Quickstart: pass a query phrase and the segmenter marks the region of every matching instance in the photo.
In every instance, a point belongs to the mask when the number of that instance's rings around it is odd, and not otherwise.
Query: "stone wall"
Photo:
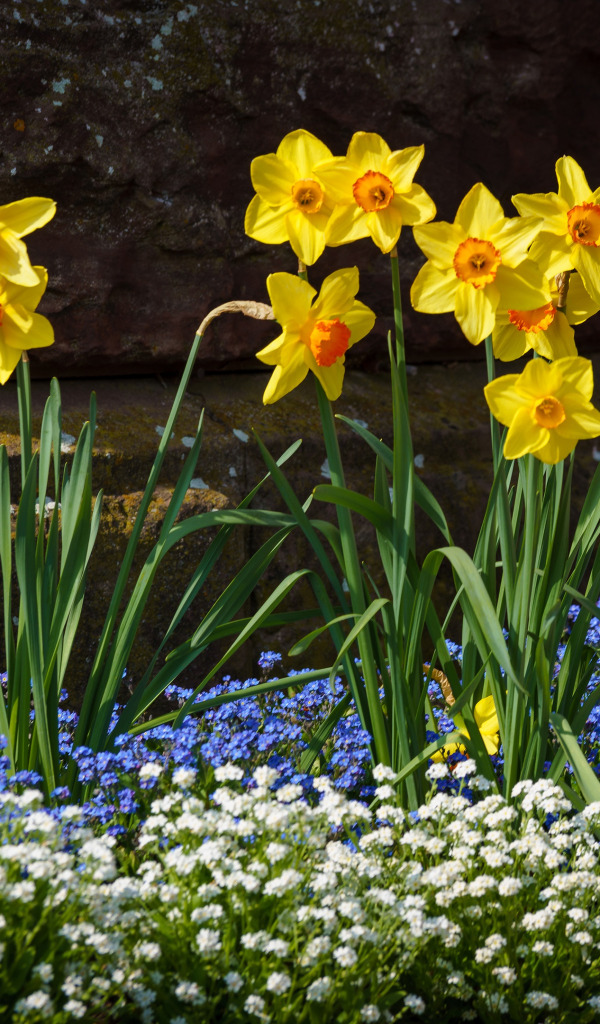
[[[379,131],[394,149],[425,142],[426,154],[418,180],[435,198],[439,217],[452,220],[459,200],[475,181],[482,179],[510,211],[511,193],[555,190],[554,160],[566,152],[581,162],[593,187],[599,183],[600,35],[597,0],[492,0],[138,0],[6,0],[0,13],[3,130],[0,153],[2,203],[36,193],[58,200],[56,220],[28,240],[32,259],[49,267],[50,285],[41,309],[55,325],[57,344],[34,355],[33,369],[37,374],[91,375],[178,370],[198,324],[210,307],[233,298],[266,299],[265,275],[275,269],[295,271],[295,261],[287,245],[271,249],[244,237],[244,210],[252,195],[248,166],[253,156],[274,150],[284,133],[301,126],[319,135],[336,154],[344,153],[351,134],[358,129]],[[391,309],[387,262],[369,240],[326,252],[312,274],[315,281],[335,267],[356,263],[362,271],[361,296],[380,316],[374,334],[354,350],[349,364],[371,370],[382,362]],[[481,353],[466,344],[451,316],[427,317],[411,313],[406,293],[408,357],[413,362],[479,358]],[[273,336],[273,326],[228,318],[215,327],[200,359],[205,369],[254,368],[253,352]],[[406,292],[423,258],[405,229],[399,244]],[[593,322],[579,333],[589,348],[596,347]]]

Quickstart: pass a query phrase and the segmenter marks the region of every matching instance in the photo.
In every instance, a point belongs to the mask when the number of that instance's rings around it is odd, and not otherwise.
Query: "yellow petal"
[[[307,348],[307,360],[309,367],[314,373],[323,388],[327,397],[331,401],[335,401],[340,397],[342,389],[345,369],[344,360],[343,356],[337,359],[332,365],[327,367],[318,365],[311,352]]]
[[[12,303],[3,309],[3,324],[6,333],[9,328],[9,322],[13,324],[14,329],[21,334],[26,334],[32,325],[33,321],[33,313],[20,303]],[[6,339],[9,344],[8,335]]]
[[[5,307],[14,303],[23,305],[29,310],[34,310],[37,306],[46,289],[48,278],[47,270],[39,265],[32,268],[37,280],[34,286],[25,286],[7,281],[4,286],[4,289],[0,292],[3,296],[1,302]]]
[[[567,235],[567,215],[569,208],[566,202],[555,193],[539,194],[517,194],[512,197],[512,201],[521,216],[532,216],[543,219],[542,230],[561,235]]]
[[[566,203],[569,209],[590,199],[591,191],[584,173],[579,164],[572,157],[564,156],[556,161],[556,173],[559,187],[558,194]]]
[[[529,408],[530,402],[516,390],[515,386],[519,376],[518,374],[508,374],[496,378],[484,387],[484,394],[491,412],[498,421],[505,426],[510,426],[518,412],[523,409]]]
[[[366,217],[364,211],[353,201],[352,205],[340,206],[336,208],[329,219],[325,233],[326,244],[330,246],[336,246],[367,237],[369,234],[366,223]]]
[[[593,300],[600,303],[600,248],[595,246],[586,246],[577,244],[572,246],[572,256],[574,265],[580,275],[585,288],[588,293]]]
[[[478,701],[474,708],[474,719],[481,733],[491,734],[498,731],[499,725],[494,701],[492,696],[490,695]]]
[[[292,208],[291,201],[282,207],[273,207],[268,204],[259,196],[255,194],[247,209],[245,219],[245,231],[248,236],[267,244],[280,244],[288,240],[285,218],[288,207]]]
[[[313,265],[322,253],[325,247],[325,231],[318,229],[313,218],[320,214],[306,214],[295,208],[286,215],[285,224],[290,244],[296,256],[308,266]]]
[[[5,384],[16,367],[21,357],[22,351],[13,347],[7,346],[4,340],[2,327],[0,329],[0,384]]]
[[[516,412],[507,432],[504,448],[504,456],[508,459],[514,459],[522,457],[526,454],[535,452],[547,445],[548,437],[552,432],[545,428],[538,425],[533,416],[530,408],[522,408]]]
[[[305,281],[295,275],[284,272],[280,272],[267,276],[267,288],[270,298],[275,318],[282,327],[299,331],[308,319],[312,301],[316,294],[316,290]]]
[[[460,226],[467,237],[486,239],[491,228],[504,217],[504,212],[500,203],[482,183],[476,183],[461,202],[456,215],[455,224]]]
[[[393,184],[396,192],[403,193],[408,192],[412,184],[416,172],[424,156],[424,145],[420,145],[393,152],[387,162],[386,172]]]
[[[455,316],[465,335],[472,344],[476,345],[483,341],[492,332],[495,321],[495,309],[498,303],[498,293],[492,284],[484,288],[476,289],[469,283],[460,281],[456,293]]]
[[[308,351],[303,345],[299,345],[283,366],[279,365],[275,368],[266,387],[263,397],[263,404],[271,404],[278,400],[298,386],[305,378],[308,372],[308,367],[303,356]]]
[[[566,458],[572,451],[577,443],[576,439],[563,436],[559,433],[558,429],[548,431],[548,438],[544,446],[532,453],[542,462],[553,465]]]
[[[318,298],[311,309],[311,317],[313,321],[323,318],[328,319],[344,314],[352,308],[359,285],[359,273],[357,267],[339,269],[324,279]]]
[[[35,286],[38,282],[38,277],[31,266],[25,245],[16,234],[9,230],[0,228],[0,275],[12,282],[27,287]]]
[[[281,159],[275,154],[267,154],[255,158],[252,160],[250,169],[252,184],[258,195],[270,206],[280,206],[290,200],[292,187],[298,177],[293,165]]]
[[[459,281],[453,269],[443,271],[438,268],[429,260],[420,270],[412,285],[410,296],[413,307],[418,311],[424,313],[442,313],[454,310]]]
[[[560,373],[562,378],[566,383],[579,392],[585,402],[591,401],[594,387],[593,376],[593,367],[590,360],[580,356],[573,358],[557,360],[554,365]]]
[[[428,193],[420,185],[414,184],[405,193],[394,197],[393,203],[400,211],[403,223],[410,226],[424,224],[434,218],[436,213],[436,207]]]
[[[492,344],[495,357],[503,361],[512,361],[521,357],[530,347],[529,340],[529,336],[526,332],[519,330],[514,324],[496,325],[492,333]]]
[[[5,318],[3,326],[6,343],[20,350],[45,347],[52,345],[54,341],[54,333],[51,323],[43,316],[34,312],[29,315],[25,334],[11,316],[9,319],[9,310],[5,310]]]
[[[517,390],[529,400],[531,405],[541,398],[550,395],[557,395],[563,384],[563,372],[565,368],[564,361],[557,361],[551,364],[539,359],[532,359],[527,363],[516,384]]]
[[[600,435],[600,413],[590,404],[569,411],[567,419],[557,430],[560,436],[577,440],[579,439],[596,437]]]
[[[348,148],[347,161],[357,167],[361,175],[370,170],[382,170],[384,163],[391,157],[391,150],[382,137],[375,133],[358,132],[353,135]]]
[[[532,261],[536,263],[547,277],[553,277],[560,272],[573,268],[573,263],[571,251],[574,247],[568,243],[566,237],[558,236],[545,231],[540,233],[531,245],[529,256]]]
[[[500,293],[500,304],[502,309],[523,310],[533,310],[545,305],[550,301],[550,291],[546,280],[536,264],[530,260],[525,260],[516,268],[506,267],[502,265],[498,267],[495,283]]]
[[[376,317],[372,310],[360,301],[355,301],[350,310],[343,315],[343,321],[352,333],[348,343],[349,348],[368,334],[372,329],[374,325]]]
[[[567,319],[570,324],[578,324],[583,322],[600,310],[600,304],[593,299],[586,290],[579,274],[571,274],[569,280],[569,286],[567,295],[566,314]]]
[[[356,167],[349,164],[344,156],[318,164],[315,168],[315,174],[326,190],[326,194],[336,203],[356,205],[353,193],[353,186],[358,176]]]
[[[43,226],[54,216],[56,209],[56,203],[50,199],[38,197],[30,197],[0,207],[0,224],[4,225],[19,237],[27,234]]]
[[[489,238],[501,253],[503,265],[516,268],[526,257],[528,248],[538,233],[543,222],[538,218],[530,217],[515,217],[517,218],[504,219],[499,229],[490,232]]]
[[[462,231],[456,225],[441,221],[421,226],[415,226],[413,230],[415,240],[428,259],[440,270],[445,270],[453,267],[454,257],[459,246],[465,237]]]
[[[565,357],[576,357],[577,353],[573,330],[569,325],[564,314],[557,311],[552,322],[546,330],[527,335],[532,348],[541,355],[550,360],[555,360]]]
[[[324,143],[311,133],[303,129],[300,129],[287,134],[281,142],[277,150],[277,156],[282,160],[295,167],[297,174],[297,178],[310,178],[314,176],[314,168],[318,163],[332,158],[332,153]]]
[[[396,244],[400,235],[402,224],[402,219],[399,209],[391,205],[382,210],[367,213],[365,218],[367,229],[373,240],[383,253],[388,253]]]
[[[262,349],[256,353],[257,358],[268,365],[277,365],[282,359],[282,351],[285,346],[291,343],[297,344],[301,341],[298,332],[293,332],[289,333],[284,331],[275,339]]]

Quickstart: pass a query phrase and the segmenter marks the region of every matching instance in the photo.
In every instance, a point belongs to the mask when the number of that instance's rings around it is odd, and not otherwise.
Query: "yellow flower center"
[[[556,313],[555,307],[551,303],[533,310],[522,311],[514,310],[508,310],[509,321],[521,331],[535,334],[546,331],[553,321]]]
[[[369,170],[360,178],[356,180],[353,186],[353,193],[356,203],[367,212],[379,211],[387,208],[394,196],[394,187],[389,178],[380,172]]]
[[[474,288],[482,288],[494,281],[498,267],[502,261],[500,252],[489,241],[476,238],[469,237],[459,245],[454,256],[453,263],[456,275],[463,281],[471,283]]]
[[[584,203],[572,208],[568,213],[568,229],[574,242],[580,244],[588,246],[597,246],[600,238],[600,206],[592,203]]]
[[[293,184],[292,189],[292,199],[296,207],[306,213],[315,213],[320,210],[324,199],[324,192],[321,186],[316,180],[310,179],[300,179]]]
[[[563,405],[559,400],[552,396],[547,396],[537,402],[534,408],[534,418],[539,426],[551,429],[557,427],[565,421],[566,415]]]
[[[332,366],[339,357],[343,356],[347,349],[351,333],[350,329],[338,319],[334,318],[330,320],[320,320],[314,326],[309,337],[309,346],[319,366]]]

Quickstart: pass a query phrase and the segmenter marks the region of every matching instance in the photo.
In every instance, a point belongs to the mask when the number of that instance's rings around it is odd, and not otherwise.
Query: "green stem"
[[[17,382],[19,417],[21,445],[21,461],[22,483],[23,488],[32,458],[32,433],[31,410],[31,389],[28,356],[24,351],[21,358],[17,365]]]
[[[392,275],[392,283],[394,310],[394,325],[396,348],[396,359],[400,374],[406,389],[406,364],[402,309],[400,281],[398,256],[396,245],[390,253],[390,259]]]

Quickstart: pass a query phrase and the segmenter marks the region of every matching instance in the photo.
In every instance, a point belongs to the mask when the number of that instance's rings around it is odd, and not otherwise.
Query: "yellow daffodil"
[[[574,337],[574,332],[565,315],[550,302],[534,310],[521,311],[512,309],[504,310],[499,309],[496,313],[496,323],[492,333],[493,352],[500,360],[511,361],[519,358],[531,349],[550,360],[577,355]]]
[[[324,280],[318,297],[315,289],[299,277],[286,273],[274,273],[267,278],[267,286],[275,318],[282,328],[282,334],[258,353],[257,357],[266,364],[276,366],[262,398],[265,404],[273,403],[288,393],[305,379],[309,369],[315,374],[329,399],[334,401],[341,394],[344,372],[345,352],[371,330],[375,321],[375,315],[369,308],[355,298],[359,285],[358,269],[354,267],[335,271]]]
[[[520,194],[513,196],[513,203],[521,214],[539,217],[542,221],[540,234],[532,246],[531,256],[549,277],[571,268],[576,269],[581,276],[585,289],[593,299],[600,304],[600,187],[592,192],[582,169],[573,158],[564,155],[556,162],[556,172],[558,183],[558,193],[538,194]]]
[[[257,194],[248,206],[245,221],[245,231],[251,237],[268,244],[276,244],[289,241],[296,256],[307,265],[313,265],[325,248],[325,228],[333,209],[333,203],[315,169],[315,165],[332,157],[330,150],[310,132],[301,129],[285,135],[276,152],[257,157],[251,163],[252,184]]]
[[[530,453],[545,463],[556,464],[571,452],[579,439],[600,436],[600,413],[591,403],[593,388],[592,363],[587,359],[578,356],[561,358],[549,364],[542,359],[532,359],[521,374],[509,374],[495,379],[484,388],[485,396],[493,415],[508,428],[503,454],[508,459],[515,459]]]
[[[413,236],[429,260],[418,273],[411,290],[411,302],[418,312],[440,313],[453,311],[464,334],[472,344],[478,344],[493,331],[497,306],[518,310],[539,308],[549,300],[548,287],[539,269],[527,256],[527,250],[537,232],[540,222],[537,217],[506,218],[499,202],[482,183],[477,183],[459,205],[454,223],[441,222],[415,227]]]
[[[8,204],[0,207],[0,275],[15,284],[27,287],[35,287],[38,283],[38,277],[30,262],[25,244],[20,240],[23,236],[44,225],[54,216],[56,205],[51,199],[31,197]]]
[[[0,277],[0,384],[6,383],[19,361],[23,352],[29,349],[48,346],[54,342],[54,335],[52,327],[47,319],[38,313],[34,312],[45,290],[47,283],[47,273],[44,267],[33,267],[37,282],[35,286],[24,287]]]
[[[491,695],[477,702],[474,708],[474,718],[488,754],[493,755],[497,754],[499,747],[499,723],[493,698]],[[465,753],[464,745],[457,743],[451,743],[443,746],[437,753],[432,756],[432,761],[439,762],[445,760],[452,754],[458,751]],[[461,715],[456,715],[453,722],[463,735],[469,737],[469,733]]]
[[[600,311],[600,303],[595,301],[586,290],[579,274],[574,271],[567,274],[569,279],[565,312],[568,323],[572,325],[580,324]],[[558,305],[558,290],[555,277],[550,282],[551,295],[554,306]]]
[[[349,145],[346,157],[333,158],[317,166],[317,174],[337,205],[326,227],[326,244],[334,246],[370,236],[383,253],[390,252],[396,244],[403,224],[409,225],[422,224],[435,217],[435,205],[423,188],[412,181],[424,154],[424,146],[412,147],[392,152],[386,142],[378,134],[359,132],[354,134]]]

